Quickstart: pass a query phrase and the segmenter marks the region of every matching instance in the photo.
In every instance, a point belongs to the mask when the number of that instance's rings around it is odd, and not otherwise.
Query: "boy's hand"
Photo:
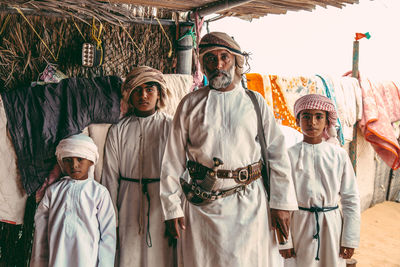
[[[338,255],[344,259],[349,259],[353,256],[355,248],[354,250],[354,248],[350,248],[341,246],[340,249],[340,254]]]
[[[271,220],[271,224],[273,228],[273,229],[278,230],[280,229],[285,238],[288,239],[289,234],[290,220],[290,211],[285,210],[271,209],[270,210]]]
[[[291,249],[285,249],[279,250],[279,252],[284,259],[289,259],[287,258],[295,257],[295,255],[294,248],[289,248]]]
[[[180,233],[179,228],[183,230],[185,230],[185,226],[184,217],[178,217],[180,218],[175,218],[170,220],[166,220],[165,222],[166,228],[166,236],[170,239],[168,243],[172,244],[174,243],[174,239],[176,239],[180,238]]]

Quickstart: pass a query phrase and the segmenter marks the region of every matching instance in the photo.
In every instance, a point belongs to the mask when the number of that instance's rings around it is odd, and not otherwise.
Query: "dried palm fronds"
[[[11,10],[15,8],[23,8],[25,12],[35,12],[36,14],[60,16],[65,17],[72,17],[90,25],[91,23],[91,18],[94,17],[100,21],[109,23],[117,26],[121,25],[128,25],[139,21],[145,18],[171,18],[172,12],[152,7],[112,3],[104,1],[88,0],[70,0],[58,1],[48,0],[14,1],[0,0],[0,5],[4,8]]]
[[[123,76],[135,65],[147,65],[157,68],[166,73],[173,73],[172,65],[173,57],[168,57],[170,45],[168,40],[175,36],[174,27],[163,27],[166,33],[157,25],[136,24],[128,26],[117,26],[113,24],[103,23],[103,30],[101,36],[104,53],[104,62],[102,66],[93,68],[81,67],[81,49],[84,42],[94,42],[91,34],[92,30],[92,25],[77,19],[49,16],[26,16],[26,20],[21,14],[0,14],[0,81],[3,86],[0,90],[9,90],[19,86],[28,86],[32,81],[36,81],[48,63],[57,64],[57,68],[69,77],[87,77],[103,75],[118,75]]]

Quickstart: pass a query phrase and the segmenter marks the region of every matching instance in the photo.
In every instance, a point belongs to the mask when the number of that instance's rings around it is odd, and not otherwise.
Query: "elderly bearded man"
[[[202,88],[187,95],[178,106],[167,143],[162,165],[160,191],[164,216],[169,236],[178,239],[178,259],[180,266],[191,267],[278,267],[282,262],[280,257],[273,227],[279,223],[280,227],[287,236],[289,226],[289,211],[298,209],[291,174],[291,169],[283,135],[274,119],[273,114],[260,94],[255,95],[260,107],[270,169],[271,194],[269,203],[260,173],[261,148],[257,138],[257,114],[250,98],[240,83],[245,59],[238,44],[225,33],[213,32],[204,36],[200,43],[200,59],[203,69],[209,80],[209,86]],[[271,212],[271,222],[269,218],[269,207]]]

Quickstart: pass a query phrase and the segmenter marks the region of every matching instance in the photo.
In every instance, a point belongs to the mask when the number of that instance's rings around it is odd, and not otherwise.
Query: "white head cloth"
[[[64,172],[62,159],[68,157],[78,157],[87,159],[95,163],[89,169],[88,175],[89,179],[94,177],[94,165],[97,163],[99,156],[97,147],[93,141],[89,136],[82,134],[77,134],[61,140],[56,148],[56,153],[57,160],[61,168]]]

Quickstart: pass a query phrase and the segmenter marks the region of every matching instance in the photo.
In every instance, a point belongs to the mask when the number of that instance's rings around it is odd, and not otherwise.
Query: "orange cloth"
[[[272,108],[273,106],[271,87],[270,83],[269,78],[267,75],[263,75],[256,73],[247,73],[246,76],[248,89],[259,92],[264,98],[267,102],[268,106]]]
[[[273,108],[275,118],[280,121],[282,125],[288,126],[301,132],[301,128],[296,125],[296,120],[293,113],[293,106],[295,101],[301,96],[308,94],[319,94],[324,95],[324,87],[318,86],[315,77],[304,77],[300,76],[290,77],[285,77],[274,75],[262,75],[255,73],[248,73],[246,76],[248,89],[256,91],[262,94],[271,108]]]
[[[296,120],[294,116],[290,111],[288,107],[287,102],[281,88],[281,86],[278,81],[278,76],[274,75],[269,75],[271,85],[273,102],[274,111],[275,117],[281,121],[283,126],[284,125],[294,128],[300,132],[301,132],[301,128],[296,125]]]

